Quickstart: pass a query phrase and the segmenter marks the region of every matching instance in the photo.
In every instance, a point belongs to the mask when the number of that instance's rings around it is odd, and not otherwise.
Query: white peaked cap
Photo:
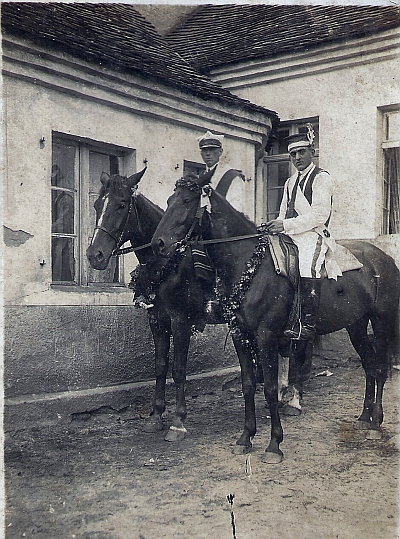
[[[200,148],[209,147],[217,147],[221,148],[224,137],[224,135],[217,135],[211,132],[212,131],[207,131],[205,134],[200,137],[195,138],[199,142],[199,146]]]

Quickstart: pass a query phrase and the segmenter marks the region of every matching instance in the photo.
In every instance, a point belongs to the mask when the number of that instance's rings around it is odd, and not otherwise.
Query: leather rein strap
[[[194,240],[185,242],[185,246],[194,245],[202,245],[224,243],[244,240],[252,238],[257,238],[266,234],[264,233],[255,233],[253,234],[233,237],[227,238],[219,238],[206,240],[202,240],[196,241]],[[130,247],[118,249],[115,250],[112,256],[118,256],[126,254],[147,248],[151,246],[151,243],[149,243],[136,247]]]

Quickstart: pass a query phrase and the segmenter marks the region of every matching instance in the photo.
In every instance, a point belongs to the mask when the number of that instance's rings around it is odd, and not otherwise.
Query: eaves
[[[311,76],[332,71],[347,69],[354,66],[380,62],[398,58],[400,54],[400,38],[398,29],[392,29],[376,35],[349,41],[333,45],[324,45],[310,50],[283,55],[225,66],[212,71],[210,75],[212,79],[231,91],[259,85],[269,84],[307,76]]]
[[[216,126],[223,132],[228,130],[232,137],[260,144],[276,118],[275,112],[270,114],[255,105],[254,110],[218,99],[203,99],[161,84],[155,84],[153,80],[120,72],[79,60],[66,54],[62,54],[44,49],[20,39],[3,36],[3,75],[24,81],[51,90],[67,94],[76,99],[83,99],[99,103],[109,107],[172,124],[201,129],[209,122]]]

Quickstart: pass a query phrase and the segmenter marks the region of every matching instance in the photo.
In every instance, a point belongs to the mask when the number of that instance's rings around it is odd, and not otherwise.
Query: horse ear
[[[101,175],[100,180],[104,187],[107,183],[108,182],[110,177],[107,173],[103,171]]]
[[[141,171],[127,178],[127,182],[128,186],[132,189],[133,188],[139,183],[147,168],[148,167],[144,167]]]

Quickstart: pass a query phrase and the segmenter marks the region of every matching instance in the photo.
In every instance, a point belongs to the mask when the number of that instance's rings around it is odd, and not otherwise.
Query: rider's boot
[[[318,309],[319,305],[322,279],[301,277],[301,323],[298,329],[287,329],[283,332],[285,336],[291,339],[313,341],[315,336]]]

